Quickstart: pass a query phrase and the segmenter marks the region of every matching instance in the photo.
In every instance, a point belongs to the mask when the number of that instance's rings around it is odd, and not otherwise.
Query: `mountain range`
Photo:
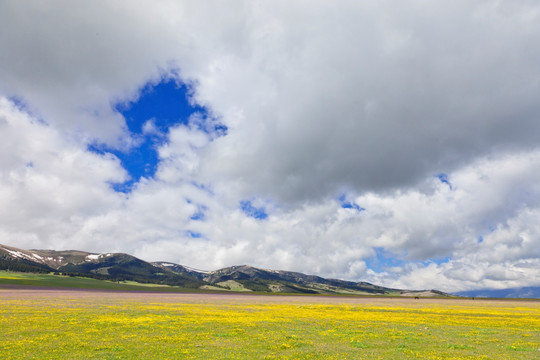
[[[530,287],[510,288],[500,289],[483,289],[464,291],[458,292],[453,295],[465,297],[506,298],[538,299],[540,299],[540,287],[536,286],[537,287],[532,286]]]
[[[60,251],[52,250],[25,250],[0,244],[0,270],[41,273],[52,273],[73,276],[78,276],[119,282],[128,281],[150,284],[159,284],[191,289],[203,289],[221,291],[234,291],[279,293],[375,295],[446,297],[451,295],[435,290],[408,290],[388,288],[364,282],[355,282],[336,279],[328,279],[317,276],[288,271],[261,269],[246,265],[234,266],[212,271],[203,271],[168,262],[147,262],[125,253],[107,253],[101,254],[75,250]]]

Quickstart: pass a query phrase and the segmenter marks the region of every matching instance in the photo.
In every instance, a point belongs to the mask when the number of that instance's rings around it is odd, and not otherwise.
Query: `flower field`
[[[540,301],[504,301],[326,297],[140,293],[127,293],[96,291],[18,290],[0,289],[0,354],[3,359],[146,359],[151,358],[170,359],[444,359],[540,359]]]

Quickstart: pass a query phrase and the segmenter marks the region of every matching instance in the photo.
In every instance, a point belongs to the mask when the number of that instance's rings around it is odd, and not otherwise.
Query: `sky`
[[[487,288],[498,289],[540,285],[540,3],[531,0],[353,1],[102,1],[16,1],[0,0],[0,243],[27,249],[75,249],[96,252],[126,252],[148,261],[169,261],[208,271],[242,263],[263,268],[287,270],[408,289],[437,289],[448,292]]]

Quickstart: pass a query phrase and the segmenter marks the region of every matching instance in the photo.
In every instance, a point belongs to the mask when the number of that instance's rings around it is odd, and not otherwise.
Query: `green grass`
[[[232,291],[249,292],[252,290],[247,289],[240,283],[233,280],[228,280],[226,281],[225,281],[217,283],[218,286],[219,284],[222,288],[226,288]]]
[[[182,292],[182,288],[156,284],[144,284],[131,281],[115,282],[90,278],[71,276],[48,274],[22,273],[6,271],[0,271],[0,285],[19,285],[49,287],[74,288],[83,289],[100,289],[113,290],[136,291],[175,291]]]

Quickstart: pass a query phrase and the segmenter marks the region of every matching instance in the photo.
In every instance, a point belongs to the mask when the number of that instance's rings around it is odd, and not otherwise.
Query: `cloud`
[[[203,163],[206,179],[227,176],[243,182],[244,198],[261,195],[295,203],[333,195],[345,185],[359,191],[380,191],[413,185],[430,174],[456,169],[474,159],[502,149],[524,149],[535,145],[538,135],[537,71],[539,5],[529,2],[471,2],[460,1],[429,6],[414,2],[370,4],[366,2],[310,6],[309,12],[301,3],[254,4],[247,2],[234,8],[216,4],[203,12],[195,3],[161,2],[159,6],[143,2],[134,7],[128,2],[68,5],[59,1],[30,7],[19,3],[3,3],[3,33],[0,44],[5,51],[0,64],[3,92],[24,99],[46,119],[85,138],[95,139],[120,146],[132,146],[121,116],[110,107],[113,99],[136,99],[138,89],[148,81],[156,81],[175,66],[186,81],[195,81],[194,100],[210,107],[230,130],[230,134],[215,141],[206,151]]]
[[[360,192],[381,191],[411,186],[432,174],[454,170],[476,159],[499,151],[526,149],[536,146],[539,132],[538,105],[536,100],[538,71],[535,60],[540,51],[538,44],[537,6],[530,3],[514,6],[507,2],[445,3],[432,7],[408,1],[400,6],[356,4],[344,6],[327,4],[304,12],[296,12],[293,6],[288,6],[286,15],[276,16],[275,9],[250,15],[256,18],[248,32],[262,36],[249,43],[249,52],[226,57],[207,78],[212,79],[210,92],[204,76],[198,91],[224,114],[237,113],[231,120],[224,116],[225,124],[231,128],[229,136],[218,139],[207,150],[204,163],[209,177],[229,176],[244,182],[244,192],[272,197],[282,202],[295,204],[336,194],[345,186]]]
[[[20,98],[39,114],[42,118],[83,141],[97,140],[119,147],[131,146],[123,117],[110,106],[118,99],[135,99],[138,95],[136,91],[150,79],[157,81],[161,75],[160,69],[167,68],[170,57],[166,53],[167,45],[174,32],[165,22],[159,21],[156,12],[164,10],[149,6],[132,6],[128,2],[112,4],[101,1],[92,3],[63,1],[53,2],[47,1],[29,6],[13,2],[3,2],[0,6],[2,29],[0,36],[0,47],[4,50],[0,62],[1,91],[4,95]]]
[[[539,106],[540,5],[530,1],[457,1],[428,4],[424,2],[240,2],[236,4],[162,1],[157,2],[53,2],[1,2],[0,7],[0,123],[1,145],[0,195],[3,208],[0,225],[1,241],[23,247],[80,248],[95,251],[126,251],[149,260],[168,260],[207,269],[242,263],[375,282],[386,285],[420,288],[440,286],[449,291],[485,286],[531,285],[538,277],[540,230],[534,225],[540,212],[538,139],[540,135]],[[131,132],[114,104],[137,102],[146,86],[168,79],[189,84],[189,101],[208,110],[208,114],[193,114],[186,124],[171,126],[166,133],[149,118],[142,132],[159,137],[155,176],[141,177],[128,194],[116,193],[110,185],[129,179],[116,155],[89,153],[87,145],[96,143],[121,152],[140,146],[140,136]],[[395,259],[376,271],[368,266],[378,250]],[[257,209],[265,218],[249,216]]]
[[[0,98],[0,131],[2,135],[2,141],[0,145],[0,195],[2,224],[0,231],[3,241],[17,244],[27,247],[38,247],[53,243],[58,246],[70,246],[70,238],[75,231],[86,222],[88,217],[108,211],[122,201],[121,196],[113,191],[108,184],[112,182],[123,181],[127,176],[115,156],[91,154],[78,144],[64,140],[56,130],[21,111],[15,105],[4,98]]]

